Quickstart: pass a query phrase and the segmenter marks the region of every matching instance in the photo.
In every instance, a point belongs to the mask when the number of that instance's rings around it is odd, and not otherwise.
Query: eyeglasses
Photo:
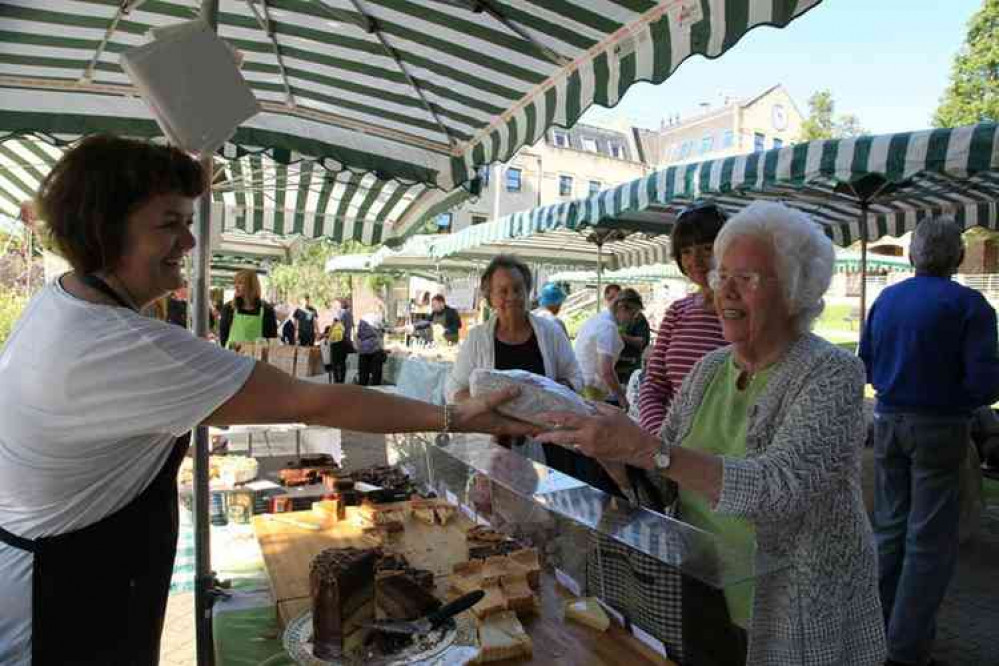
[[[732,280],[737,288],[740,292],[747,292],[756,291],[764,281],[769,281],[777,279],[775,277],[762,275],[760,273],[751,271],[735,271],[731,272],[718,270],[710,270],[708,277],[709,286],[715,291],[719,291],[722,286]]]

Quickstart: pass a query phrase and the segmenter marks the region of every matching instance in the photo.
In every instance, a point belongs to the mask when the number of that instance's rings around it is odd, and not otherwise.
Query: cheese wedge
[[[479,664],[522,657],[530,657],[534,651],[531,639],[514,613],[510,611],[504,611],[491,616],[481,623],[478,629],[480,653],[476,661]]]
[[[610,625],[610,619],[597,600],[592,597],[570,600],[565,603],[565,618],[572,620],[601,632],[606,631]]]

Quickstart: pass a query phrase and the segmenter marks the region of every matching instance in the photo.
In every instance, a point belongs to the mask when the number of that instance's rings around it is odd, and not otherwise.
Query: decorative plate
[[[312,632],[312,612],[308,611],[289,623],[284,633],[283,644],[289,656],[302,666],[400,666],[467,666],[479,653],[475,621],[465,612],[449,623],[425,636],[415,639],[410,646],[389,655],[357,655],[351,658],[331,661],[320,659],[313,655]]]

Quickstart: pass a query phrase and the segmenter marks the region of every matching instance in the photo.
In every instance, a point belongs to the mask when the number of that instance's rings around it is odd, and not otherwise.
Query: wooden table
[[[464,533],[472,523],[459,513],[446,527],[430,526],[412,518],[406,520],[406,531],[385,543],[364,533],[355,509],[350,507],[346,520],[329,529],[313,530],[287,522],[317,523],[318,518],[309,511],[254,517],[253,522],[265,562],[281,626],[310,609],[308,572],[312,559],[322,550],[332,547],[372,547],[380,545],[387,550],[404,554],[413,566],[434,571],[439,595],[443,599],[453,565],[467,559]],[[553,574],[543,573],[541,580],[541,613],[521,618],[533,641],[534,651],[533,658],[508,663],[565,666],[635,666],[664,665],[672,663],[646,646],[621,627],[613,624],[607,632],[599,633],[587,627],[562,620],[562,603],[572,595],[555,583]]]

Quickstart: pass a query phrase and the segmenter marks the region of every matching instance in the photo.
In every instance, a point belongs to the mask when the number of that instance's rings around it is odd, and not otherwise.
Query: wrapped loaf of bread
[[[520,391],[517,397],[499,406],[496,410],[507,416],[537,425],[548,426],[539,416],[545,412],[566,411],[588,416],[596,413],[594,406],[571,389],[549,378],[522,370],[501,370],[477,369],[470,374],[470,393],[474,397],[495,392],[515,385]]]

